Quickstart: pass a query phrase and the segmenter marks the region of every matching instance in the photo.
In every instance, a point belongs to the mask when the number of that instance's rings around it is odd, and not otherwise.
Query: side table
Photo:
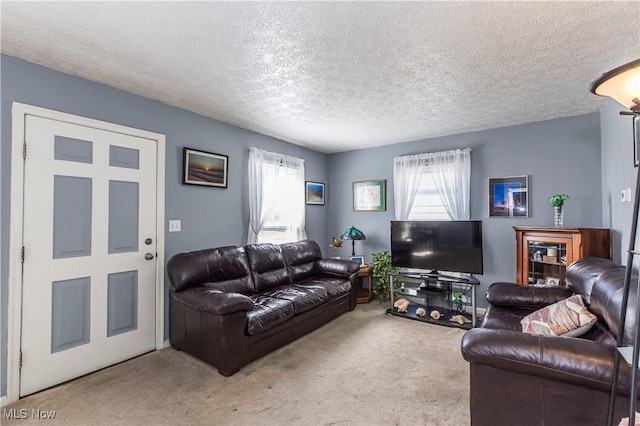
[[[367,266],[365,267],[361,267],[358,272],[357,287],[357,303],[369,303],[373,298],[373,272],[371,267]],[[368,286],[366,289],[363,285],[365,276],[368,278]]]

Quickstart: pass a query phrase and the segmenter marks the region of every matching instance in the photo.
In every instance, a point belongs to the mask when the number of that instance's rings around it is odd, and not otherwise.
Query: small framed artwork
[[[364,257],[363,255],[358,255],[354,256],[350,256],[349,259],[351,261],[359,263],[361,267],[363,267],[365,266]]]
[[[640,146],[639,148],[640,142],[640,116],[633,116],[633,138],[634,160],[634,167],[638,167],[640,163]]]
[[[325,184],[317,182],[306,181],[305,184],[306,189],[305,196],[306,204],[315,205],[325,205]]]
[[[183,184],[187,184],[227,188],[228,164],[228,156],[224,155],[196,150],[184,147],[183,169]]]
[[[489,217],[528,217],[528,176],[514,176],[516,177],[493,178],[489,178]]]
[[[368,212],[366,211],[379,212],[386,211],[386,180],[357,181],[352,183],[352,189],[353,211],[358,212]]]
[[[545,279],[545,284],[548,285],[560,285],[560,281],[558,277],[547,276]]]

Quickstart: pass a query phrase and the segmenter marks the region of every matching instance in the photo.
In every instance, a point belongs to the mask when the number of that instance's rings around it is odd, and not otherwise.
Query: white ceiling
[[[640,56],[640,1],[612,2],[139,2],[1,2],[1,46],[2,52],[323,152],[331,153],[575,115],[597,111],[604,101],[588,92],[588,85],[600,74]]]

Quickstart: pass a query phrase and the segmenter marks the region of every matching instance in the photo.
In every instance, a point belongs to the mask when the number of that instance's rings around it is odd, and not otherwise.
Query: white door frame
[[[69,123],[148,139],[157,144],[157,174],[156,179],[157,189],[156,200],[157,223],[156,236],[157,243],[156,284],[156,315],[155,346],[156,350],[164,347],[164,219],[165,193],[165,139],[164,135],[38,107],[12,102],[12,129],[10,225],[8,300],[7,379],[7,404],[19,400],[20,378],[21,320],[23,271],[22,267],[21,250],[23,243],[23,225],[24,175],[23,147],[25,136],[26,115],[30,115]]]

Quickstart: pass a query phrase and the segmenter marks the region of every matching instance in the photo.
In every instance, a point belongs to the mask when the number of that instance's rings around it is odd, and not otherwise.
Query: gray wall
[[[165,219],[182,219],[182,233],[169,233],[165,222],[165,261],[178,252],[225,245],[241,245],[246,242],[248,217],[247,178],[248,149],[253,146],[267,150],[295,156],[305,159],[306,180],[327,182],[328,159],[326,155],[176,108],[103,85],[36,65],[10,56],[1,55],[1,115],[2,119],[0,169],[1,178],[0,241],[0,304],[1,338],[0,342],[1,376],[0,395],[6,395],[8,260],[10,196],[11,103],[15,101],[159,133],[166,135],[166,195]],[[228,189],[181,185],[182,151],[183,146],[229,155]],[[307,205],[306,228],[309,238],[326,242],[329,204],[323,206]],[[168,321],[165,314],[165,337],[168,337]]]
[[[557,193],[568,193],[572,199],[566,201],[565,226],[602,227],[600,156],[600,121],[597,113],[579,116],[393,145],[332,155],[329,160],[329,201],[332,206],[328,232],[336,236],[353,224],[365,233],[367,240],[356,242],[356,252],[365,256],[366,262],[370,262],[372,253],[390,249],[390,230],[389,221],[394,219],[393,172],[393,158],[404,155],[468,147],[472,148],[471,199],[471,218],[483,221],[484,263],[484,274],[477,276],[481,282],[478,301],[479,306],[487,306],[483,296],[488,284],[500,280],[513,281],[516,275],[515,234],[512,226],[553,226],[553,212],[547,197]],[[529,175],[529,218],[488,218],[488,178],[512,176]],[[387,212],[352,212],[351,184],[354,180],[387,179]],[[348,255],[351,251],[342,249],[342,256]]]
[[[638,169],[634,167],[633,136],[633,120],[631,116],[621,116],[619,113],[623,108],[613,100],[608,100],[601,112],[602,179],[602,198],[603,220],[603,226],[612,228],[614,260],[622,264],[626,264],[627,258],[626,251],[629,245],[630,232],[633,210],[633,203],[621,203],[621,190],[631,188],[632,200],[635,196],[636,176]],[[635,247],[640,246],[636,242]]]
[[[339,236],[342,231],[353,224],[366,232],[367,240],[356,242],[356,250],[370,262],[372,252],[389,249],[389,221],[393,219],[393,188],[392,171],[393,157],[416,153],[468,147],[472,148],[471,218],[483,220],[485,264],[485,274],[478,277],[482,283],[479,295],[493,281],[515,279],[515,243],[513,225],[551,226],[553,214],[547,198],[554,193],[569,193],[564,221],[567,226],[604,226],[611,226],[623,240],[630,219],[629,205],[606,201],[608,197],[618,201],[620,189],[634,186],[630,134],[613,106],[607,105],[600,118],[594,114],[349,152],[328,156],[157,102],[7,56],[2,54],[1,92],[0,199],[0,320],[2,324],[0,345],[1,371],[0,395],[6,395],[7,315],[11,120],[11,102],[16,101],[160,133],[166,134],[166,196],[165,219],[182,219],[182,233],[167,233],[165,222],[166,260],[178,252],[229,244],[243,244],[247,234],[248,209],[246,164],[250,146],[305,158],[306,179],[327,183],[327,204],[323,206],[307,206],[307,230],[309,237],[318,241],[327,256],[331,236]],[[530,217],[520,219],[488,218],[488,177],[528,175],[530,188]],[[182,153],[183,146],[229,155],[229,188],[215,189],[181,185]],[[351,181],[370,179],[388,179],[387,211],[382,213],[354,213],[351,208]],[[619,168],[621,160],[631,165]],[[478,303],[483,307],[486,301],[481,297]],[[347,255],[348,249],[342,249],[341,256]],[[602,121],[602,157],[600,151]]]

